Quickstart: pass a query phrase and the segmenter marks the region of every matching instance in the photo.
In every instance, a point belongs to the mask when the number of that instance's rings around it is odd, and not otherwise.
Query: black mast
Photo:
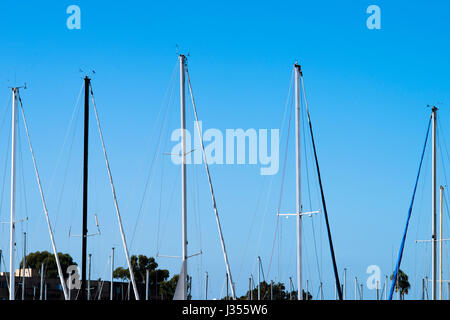
[[[81,287],[81,299],[84,300],[86,299],[86,287],[85,283],[86,279],[86,268],[87,246],[87,216],[88,194],[88,145],[89,123],[89,97],[90,79],[87,75],[84,79],[85,83],[84,85],[85,89],[85,99],[84,122],[84,147],[83,180],[83,196],[82,229],[82,264]]]
[[[315,143],[312,126],[309,110],[307,108],[307,116],[310,132],[313,150],[316,167],[321,196],[322,203],[326,225],[328,238],[329,242],[330,250],[335,278],[335,283],[338,295],[339,300],[343,300],[343,296],[342,289],[340,282],[339,276],[335,254],[334,249],[331,232],[326,204],[319,165],[317,153]],[[300,74],[303,82],[303,74],[300,68]]]
[[[311,121],[309,115],[309,110],[308,113],[307,111],[312,144],[317,172],[322,202],[327,230],[327,232],[329,243],[331,256],[333,265],[333,269],[335,277],[336,287],[339,299],[339,300],[343,300],[343,295],[341,286],[339,276],[337,265],[332,238],[327,209],[322,182],[317,154],[315,144],[312,127]]]

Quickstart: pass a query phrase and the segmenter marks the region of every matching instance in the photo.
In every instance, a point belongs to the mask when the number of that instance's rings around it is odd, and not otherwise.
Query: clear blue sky
[[[448,1],[357,1],[225,1],[156,2],[140,1],[117,2],[105,1],[2,1],[0,5],[0,101],[4,116],[10,94],[9,86],[27,83],[28,89],[21,93],[60,251],[68,252],[80,263],[79,238],[68,238],[68,230],[79,234],[81,227],[82,122],[78,115],[73,146],[67,143],[57,164],[83,76],[79,69],[96,71],[92,81],[127,235],[132,253],[180,255],[178,170],[162,152],[170,152],[171,143],[165,130],[141,214],[138,214],[151,161],[155,151],[161,124],[156,121],[177,60],[176,49],[189,55],[189,64],[199,115],[205,128],[280,128],[293,64],[297,60],[302,64],[315,133],[340,273],[348,267],[348,296],[353,298],[353,278],[365,279],[367,266],[374,264],[381,266],[382,276],[390,274],[400,241],[430,111],[426,104],[439,104],[443,128],[450,116],[449,6]],[[259,166],[215,166],[211,167],[226,243],[239,296],[245,293],[250,273],[256,274],[256,256],[261,255],[266,273],[271,254],[282,170],[272,178],[259,176]],[[109,277],[106,265],[111,246],[117,246],[116,265],[125,266],[111,194],[95,124],[92,116],[90,171],[90,232],[95,230],[93,214],[98,213],[103,235],[89,239],[89,250],[93,255],[93,278]],[[198,170],[199,199],[199,218],[192,215],[189,228],[191,254],[203,249],[203,256],[190,261],[194,297],[200,297],[204,270],[210,273],[210,297],[220,297],[225,270],[203,167],[198,166],[187,174],[190,180]],[[29,233],[29,251],[51,249],[31,162],[21,127],[24,185],[20,176],[18,217],[30,216],[29,222],[18,227],[18,252],[22,251],[21,230]],[[426,176],[422,184],[418,209],[414,217],[403,268],[412,278],[412,297],[420,297],[421,278],[429,272],[429,248],[416,246],[412,240],[429,236],[429,183]],[[295,233],[293,221],[283,221],[282,255],[274,254],[269,278],[287,282],[289,276],[295,277]],[[333,279],[322,216],[314,216],[318,259],[326,297],[334,298]],[[319,282],[310,219],[305,224],[305,274],[316,297]],[[291,140],[282,210],[289,211],[295,208],[293,145]],[[366,8],[373,3],[381,7],[381,30],[368,30]],[[66,9],[71,3],[81,7],[81,30],[68,30]],[[8,140],[9,116],[7,112],[0,143],[0,165],[9,167]],[[178,126],[178,81],[167,119],[170,131]],[[9,219],[9,174],[7,170],[0,217],[3,222]],[[159,258],[158,263],[173,274],[178,273],[180,264],[176,259]],[[8,256],[9,226],[1,225],[1,247]],[[376,293],[366,290],[364,296],[374,298]],[[192,127],[192,114],[188,123]]]

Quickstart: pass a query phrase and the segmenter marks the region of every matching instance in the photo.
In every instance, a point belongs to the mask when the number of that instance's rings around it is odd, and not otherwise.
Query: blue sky
[[[200,119],[205,128],[280,128],[294,61],[302,63],[340,272],[348,268],[348,295],[353,298],[353,278],[366,279],[365,269],[371,264],[380,265],[382,276],[390,274],[403,229],[430,110],[425,105],[439,104],[441,122],[445,130],[450,100],[449,23],[447,16],[450,6],[446,1],[280,1],[276,2],[236,1],[147,2],[65,1],[49,2],[2,1],[0,13],[1,58],[0,63],[0,99],[4,114],[10,94],[9,86],[27,83],[28,89],[21,93],[60,251],[69,252],[79,263],[80,251],[79,238],[68,238],[69,227],[74,234],[81,230],[82,114],[78,112],[77,129],[67,130],[82,82],[81,70],[96,70],[92,81],[124,222],[132,253],[180,255],[178,170],[162,152],[170,152],[169,130],[177,128],[179,115],[177,80],[173,101],[169,105],[164,98],[177,60],[176,49],[189,55],[189,66]],[[281,170],[275,177],[261,177],[256,165],[212,165],[211,170],[233,274],[239,295],[244,294],[250,273],[256,274],[256,257],[260,255],[267,270],[271,254],[281,182]],[[189,167],[188,178],[198,177],[198,182],[191,181],[191,190],[198,190],[199,203],[189,203],[191,213],[196,205],[200,214],[189,216],[190,253],[203,249],[203,257],[191,259],[194,297],[201,297],[203,272],[208,271],[211,280],[209,297],[219,297],[223,288],[225,270],[203,166]],[[107,277],[107,264],[111,246],[117,246],[117,265],[125,266],[111,194],[94,120],[92,113],[90,156],[90,232],[95,229],[93,214],[98,213],[103,235],[89,239],[89,250],[93,255],[93,278]],[[19,193],[18,217],[29,216],[30,220],[16,229],[29,232],[29,250],[51,250],[31,161],[22,126],[23,188]],[[429,270],[429,248],[414,245],[415,238],[429,238],[429,176],[423,176],[403,268],[414,279],[411,297],[420,298],[420,280]],[[315,256],[310,220],[305,222],[305,278],[309,279],[315,296],[320,282],[316,266],[318,262],[326,297],[334,298],[333,279],[322,216],[314,216],[319,260]],[[295,277],[295,233],[293,221],[283,221],[282,255],[274,254],[269,278],[287,282],[289,276]],[[291,140],[288,159],[282,209],[287,211],[295,209],[295,173],[293,144]],[[71,3],[81,7],[81,30],[68,30],[66,9]],[[381,30],[368,30],[366,9],[371,3],[381,7]],[[7,114],[0,145],[2,169],[8,163],[8,118]],[[175,259],[159,258],[160,266],[178,274],[180,262]],[[2,221],[8,220],[8,170],[0,215]],[[8,226],[1,225],[1,249],[8,255]],[[157,155],[142,209],[139,215],[151,159]],[[156,115],[167,107],[169,111],[164,132]],[[67,131],[74,140],[62,149]],[[163,144],[157,150],[157,135],[161,130]],[[366,287],[365,297],[376,297]],[[189,109],[188,124],[192,127],[192,113]],[[283,132],[280,150],[284,150],[285,136]]]

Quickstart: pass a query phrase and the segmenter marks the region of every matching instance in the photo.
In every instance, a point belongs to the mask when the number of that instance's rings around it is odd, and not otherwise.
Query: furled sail
[[[185,265],[186,267],[186,263],[185,260],[182,264],[181,270],[179,276],[173,300],[185,300],[185,290],[182,279],[184,279],[186,276]]]

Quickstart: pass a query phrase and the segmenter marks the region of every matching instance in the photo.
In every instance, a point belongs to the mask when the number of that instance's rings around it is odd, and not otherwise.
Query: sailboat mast
[[[10,224],[10,285],[9,300],[15,300],[15,203],[16,181],[16,157],[17,123],[17,100],[18,88],[12,88],[13,93],[12,104],[12,128],[11,161],[11,191]]]
[[[82,264],[81,287],[81,300],[85,300],[86,296],[85,287],[86,289],[86,270],[87,248],[87,218],[88,196],[88,163],[89,121],[89,97],[90,79],[87,75],[84,79],[85,83],[85,97],[84,120],[84,152],[83,159],[84,157],[83,170],[83,200],[82,223]]]
[[[443,194],[444,188],[441,184],[440,189],[440,222],[439,243],[439,294],[439,300],[443,300],[443,240]]]
[[[22,278],[22,300],[25,300],[25,282],[26,264],[26,234],[24,231],[23,246],[23,262],[22,271],[23,269]]]
[[[431,238],[432,246],[432,300],[436,300],[437,286],[437,254],[436,219],[437,215],[436,204],[436,191],[437,187],[436,180],[436,144],[437,146],[436,128],[437,108],[433,106],[432,111],[432,240]]]
[[[297,63],[294,65],[295,73],[295,117],[296,121],[295,123],[296,145],[296,199],[297,221],[296,219],[297,227],[297,286],[298,290],[297,295],[298,300],[302,300],[302,276],[303,278],[302,269],[302,220],[301,213],[302,209],[301,202],[301,150],[300,105],[300,75],[301,71],[300,67]]]
[[[182,191],[181,189],[182,223],[182,270],[184,270],[184,276],[181,280],[183,290],[181,300],[186,300],[187,286],[186,280],[187,270],[187,209],[186,186],[186,135],[185,98],[185,55],[179,55],[180,71],[180,97],[181,119],[182,158],[181,175],[181,183]]]
[[[112,248],[111,257],[111,265],[110,280],[111,278],[110,285],[110,300],[112,301],[114,298],[114,290],[113,292],[114,284],[114,275],[113,277],[114,269],[114,247]]]

